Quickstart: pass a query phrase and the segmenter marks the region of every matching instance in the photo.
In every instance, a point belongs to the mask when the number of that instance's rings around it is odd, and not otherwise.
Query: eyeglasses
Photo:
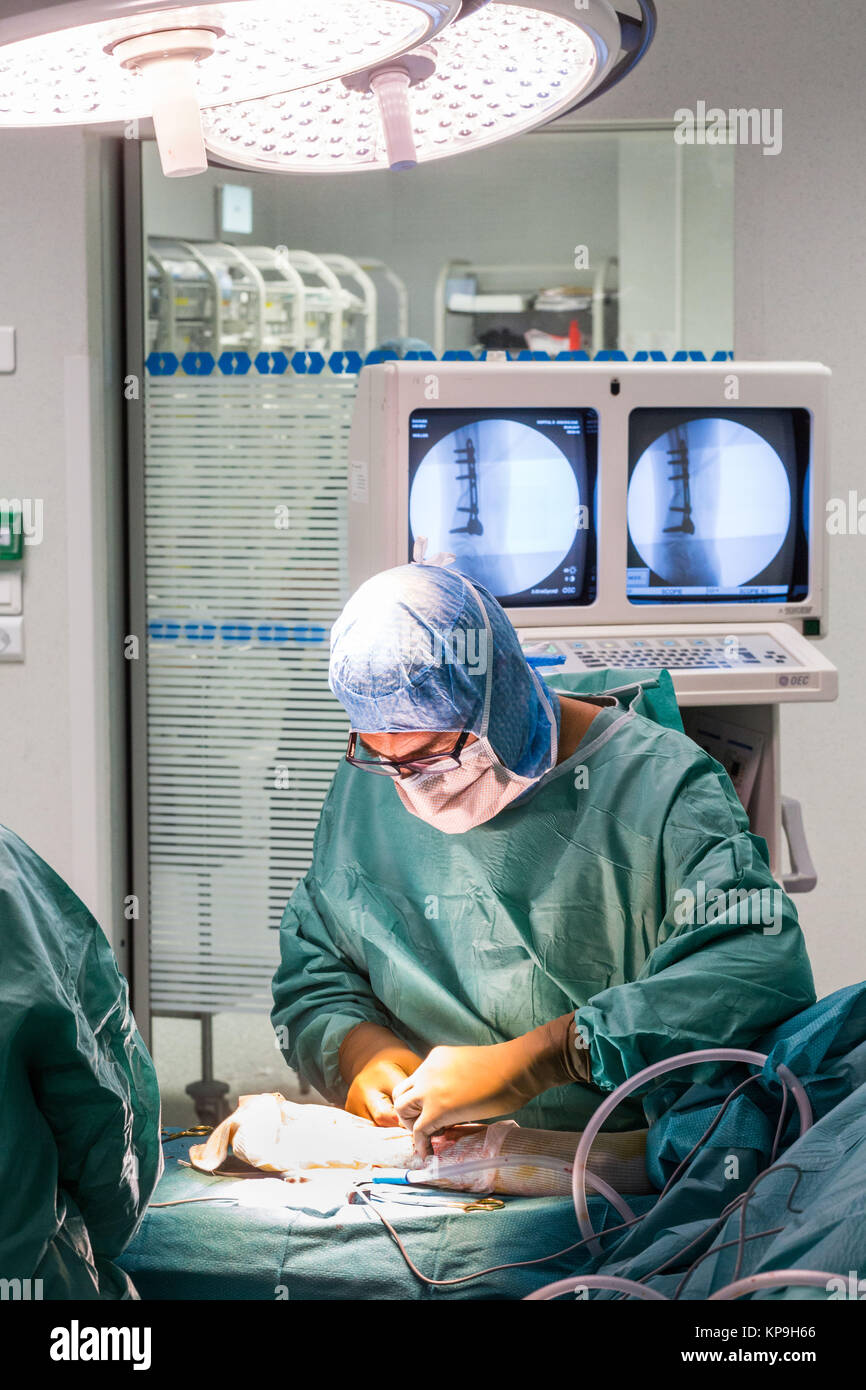
[[[409,759],[395,760],[370,756],[358,756],[356,752],[358,745],[358,734],[355,730],[350,733],[346,755],[346,761],[360,769],[380,775],[398,778],[406,772],[416,772],[429,770],[436,765],[440,765],[443,771],[460,766],[460,755],[470,734],[470,730],[464,730],[459,735],[451,750]]]

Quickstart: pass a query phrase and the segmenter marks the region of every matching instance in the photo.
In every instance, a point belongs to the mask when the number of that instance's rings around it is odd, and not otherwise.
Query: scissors
[[[503,1209],[506,1204],[500,1198],[489,1195],[480,1197],[466,1202],[439,1192],[432,1194],[413,1193],[410,1201],[391,1192],[386,1197],[382,1191],[371,1184],[371,1190],[368,1195],[368,1200],[372,1199],[405,1205],[444,1209],[448,1208],[461,1210],[465,1212],[478,1211],[491,1211]]]

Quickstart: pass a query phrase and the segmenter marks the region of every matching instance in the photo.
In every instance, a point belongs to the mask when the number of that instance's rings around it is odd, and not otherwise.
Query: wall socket
[[[0,617],[0,663],[7,662],[23,662],[24,658],[23,631],[23,617]]]
[[[15,371],[16,363],[15,328],[8,326],[0,326],[0,373],[11,373]]]

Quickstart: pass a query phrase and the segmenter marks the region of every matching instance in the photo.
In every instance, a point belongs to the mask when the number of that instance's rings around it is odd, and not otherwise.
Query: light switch
[[[7,662],[20,662],[24,660],[23,639],[23,617],[0,617],[0,663]]]
[[[4,574],[0,569],[0,615],[19,615],[22,611],[22,579],[19,573]]]
[[[15,371],[16,364],[15,343],[15,328],[8,326],[0,326],[0,373],[11,373]]]

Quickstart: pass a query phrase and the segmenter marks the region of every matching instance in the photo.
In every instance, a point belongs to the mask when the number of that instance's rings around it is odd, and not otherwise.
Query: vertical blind
[[[148,653],[147,703],[151,996],[153,1012],[184,1014],[270,1007],[270,979],[278,957],[277,927],[287,899],[310,862],[316,820],[346,737],[346,717],[327,687],[328,633],[346,595],[346,458],[356,378],[325,371],[318,375],[149,375],[146,390],[145,529]]]

